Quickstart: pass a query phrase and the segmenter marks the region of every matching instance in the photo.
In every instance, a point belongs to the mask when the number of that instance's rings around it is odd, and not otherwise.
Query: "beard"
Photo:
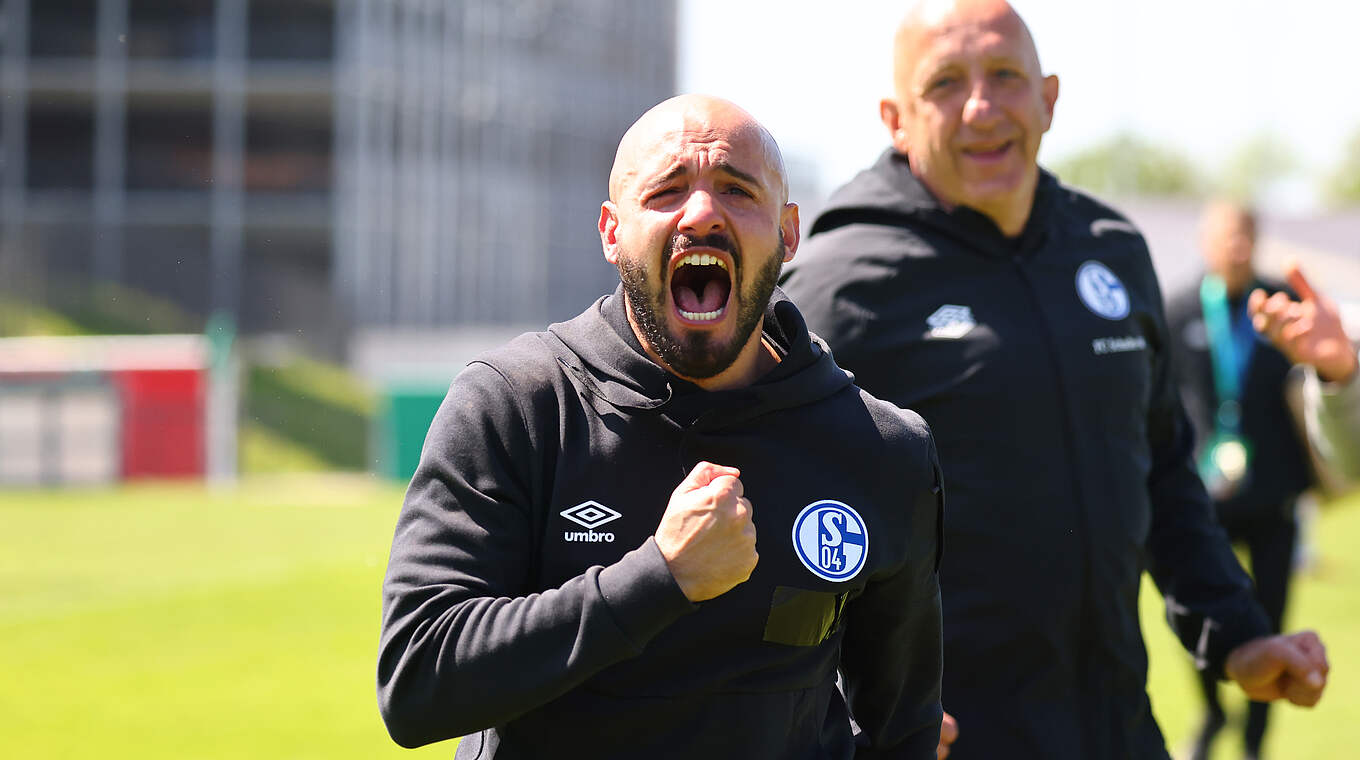
[[[714,377],[732,365],[759,323],[773,291],[781,268],[784,250],[784,237],[781,231],[777,248],[743,286],[745,262],[737,251],[734,241],[721,233],[697,239],[682,235],[673,236],[661,255],[658,269],[663,273],[660,284],[654,288],[648,283],[646,269],[641,259],[625,254],[618,258],[618,267],[625,297],[644,341],[674,373],[686,378],[703,379]],[[734,333],[728,342],[702,331],[693,331],[682,337],[671,334],[666,328],[668,276],[664,274],[671,254],[696,246],[706,246],[726,251],[732,255],[735,269],[731,286],[738,296],[738,308]]]

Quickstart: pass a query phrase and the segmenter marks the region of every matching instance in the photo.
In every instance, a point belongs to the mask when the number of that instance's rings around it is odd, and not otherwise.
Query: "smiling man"
[[[1148,570],[1166,597],[1168,615],[1178,635],[1207,677],[1234,679],[1253,700],[1284,698],[1308,706],[1320,699],[1327,672],[1325,651],[1314,633],[1271,637],[1269,625],[1213,514],[1192,462],[1193,436],[1177,395],[1161,296],[1143,238],[1124,216],[1060,183],[1035,163],[1041,139],[1051,124],[1059,90],[1058,78],[1043,74],[1031,35],[1020,17],[1001,0],[951,0],[917,4],[898,28],[894,45],[894,94],[879,105],[892,145],[874,165],[835,193],[811,229],[805,250],[787,272],[784,288],[862,388],[920,413],[932,427],[951,488],[941,579],[945,643],[944,708],[958,719],[954,758],[1167,758],[1145,691],[1146,667],[1137,603],[1142,572]]]
[[[906,758],[933,758],[939,732],[940,627],[937,578],[942,495],[932,438],[919,417],[863,394],[807,331],[796,308],[773,288],[779,271],[798,246],[798,208],[789,202],[782,158],[771,136],[742,109],[719,99],[681,95],[644,113],[622,139],[598,222],[604,255],[620,271],[621,287],[576,317],[481,356],[456,378],[430,430],[398,522],[385,583],[377,693],[392,738],[408,747],[460,736],[459,758]]]

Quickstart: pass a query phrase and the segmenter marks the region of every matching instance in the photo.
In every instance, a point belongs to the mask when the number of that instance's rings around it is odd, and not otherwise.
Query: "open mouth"
[[[680,315],[690,322],[712,322],[721,318],[725,313],[732,286],[727,262],[718,256],[702,253],[690,253],[681,257],[676,263],[670,279],[670,286],[673,300]]]

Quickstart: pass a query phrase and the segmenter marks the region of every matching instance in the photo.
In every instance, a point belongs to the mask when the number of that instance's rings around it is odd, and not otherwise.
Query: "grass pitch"
[[[0,686],[0,734],[6,758],[358,758],[452,756],[451,743],[411,753],[389,742],[377,713],[374,685],[381,580],[402,489],[356,476],[255,479],[230,489],[164,484],[97,490],[0,493]]]
[[[237,487],[214,489],[192,484],[157,484],[94,490],[0,492],[0,732],[4,756],[19,758],[315,758],[452,757],[451,742],[409,752],[389,742],[377,713],[374,680],[382,576],[402,488],[360,476],[251,477]],[[1333,674],[1327,697],[1316,710],[1277,707],[1267,748],[1272,758],[1351,758],[1360,744],[1360,685],[1347,674],[1360,648],[1360,503],[1356,498],[1325,510],[1315,528],[1317,569],[1299,579],[1289,618],[1322,631],[1331,651]],[[1199,715],[1185,656],[1162,623],[1159,600],[1153,591],[1144,595],[1144,625],[1150,645],[1152,699],[1174,752],[1183,747]],[[1240,756],[1238,732],[1228,729],[1215,757]]]
[[[1331,670],[1327,691],[1318,706],[1308,710],[1277,702],[1272,710],[1263,756],[1269,760],[1320,759],[1350,759],[1360,754],[1360,686],[1353,664],[1360,655],[1360,552],[1360,492],[1325,506],[1307,529],[1313,554],[1312,564],[1295,578],[1285,620],[1286,631],[1317,630],[1327,646]],[[1165,624],[1161,598],[1145,575],[1141,604],[1142,623],[1150,659],[1149,689],[1154,709],[1174,756],[1188,757],[1188,748],[1200,722],[1202,706],[1187,656]],[[1214,745],[1213,760],[1237,760],[1243,756],[1242,727],[1246,702],[1237,688],[1224,684],[1219,691],[1231,720]]]

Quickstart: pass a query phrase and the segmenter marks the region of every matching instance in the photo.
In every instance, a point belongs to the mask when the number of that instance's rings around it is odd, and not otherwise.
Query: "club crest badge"
[[[1130,303],[1128,292],[1117,276],[1101,262],[1090,260],[1080,265],[1076,277],[1076,290],[1081,300],[1091,312],[1107,320],[1120,320],[1129,315]]]
[[[867,558],[869,537],[863,519],[853,508],[836,500],[821,500],[808,505],[801,511],[794,523],[792,537],[795,553],[806,568],[821,579],[836,582],[846,581],[855,577],[863,567]]]

